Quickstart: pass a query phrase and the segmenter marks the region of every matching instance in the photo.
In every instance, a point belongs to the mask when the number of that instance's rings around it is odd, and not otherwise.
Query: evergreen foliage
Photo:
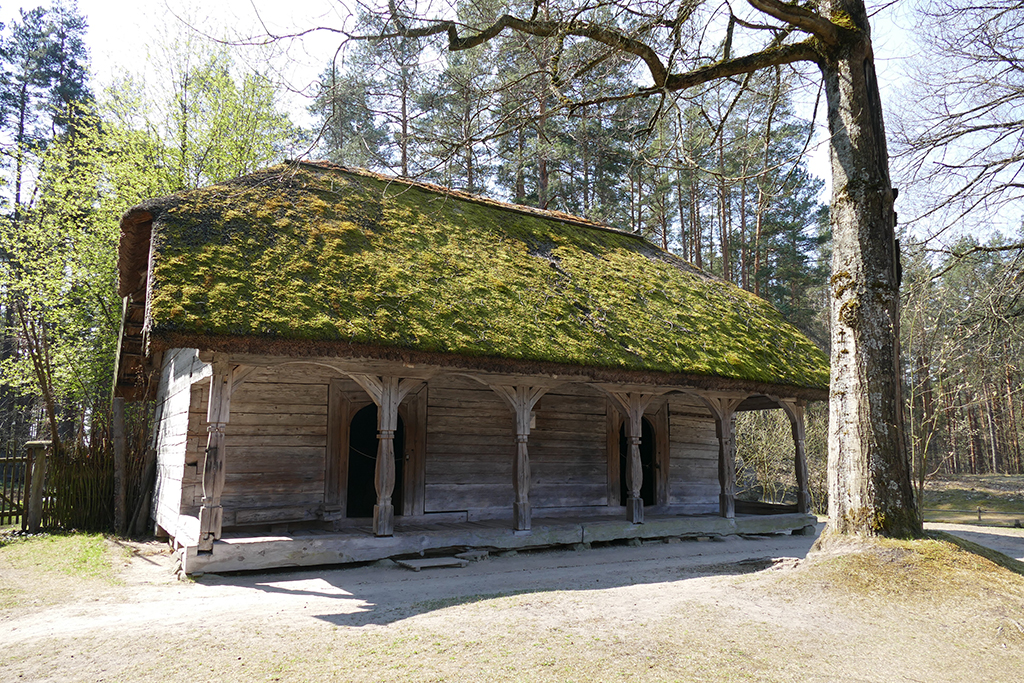
[[[52,7],[27,10],[0,34],[3,79],[0,83],[0,134],[4,139],[4,183],[0,188],[0,334],[0,450],[18,450],[29,437],[52,438],[57,445],[96,447],[105,433],[122,303],[115,292],[119,216],[143,199],[234,176],[279,160],[295,137],[295,129],[276,106],[276,91],[271,81],[261,74],[240,74],[225,50],[201,50],[195,41],[188,43],[191,53],[172,59],[178,76],[164,102],[140,78],[128,76],[95,98],[88,83],[84,34],[87,23],[71,3],[57,2]]]

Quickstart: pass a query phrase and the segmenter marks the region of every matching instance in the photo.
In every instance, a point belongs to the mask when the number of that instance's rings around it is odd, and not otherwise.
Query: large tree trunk
[[[866,12],[862,0],[826,0],[821,3],[824,16],[848,18],[860,30],[848,32],[822,63],[828,101],[828,118],[831,135],[833,257],[830,283],[831,383],[829,434],[829,521],[827,533],[899,536],[913,536],[922,530],[914,500],[905,442],[899,366],[898,329],[899,288],[894,230],[893,193],[890,182],[885,137]]]

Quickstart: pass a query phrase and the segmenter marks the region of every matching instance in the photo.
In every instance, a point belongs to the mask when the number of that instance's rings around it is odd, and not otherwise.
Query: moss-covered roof
[[[322,164],[286,165],[141,205],[127,215],[152,217],[153,254],[148,313],[152,335],[343,342],[424,352],[625,370],[711,376],[768,384],[822,389],[828,386],[827,357],[768,303],[732,285],[709,276],[638,237],[564,215],[508,205],[439,188]],[[122,295],[127,270],[122,258]]]

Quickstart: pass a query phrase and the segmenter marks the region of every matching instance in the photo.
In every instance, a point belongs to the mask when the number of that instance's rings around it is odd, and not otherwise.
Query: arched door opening
[[[655,496],[656,483],[655,468],[655,431],[652,423],[645,416],[642,420],[642,430],[640,446],[640,455],[642,472],[641,497],[645,507],[656,505]],[[625,421],[620,428],[619,449],[620,459],[620,505],[626,505],[628,496],[627,481],[627,473],[629,450]]]
[[[372,518],[377,499],[375,483],[376,462],[378,449],[377,429],[378,425],[378,409],[376,405],[371,404],[356,412],[352,419],[349,431],[349,447],[346,516],[350,518]],[[400,416],[394,439],[395,471],[395,485],[391,500],[397,513],[402,509],[404,447],[404,423]]]

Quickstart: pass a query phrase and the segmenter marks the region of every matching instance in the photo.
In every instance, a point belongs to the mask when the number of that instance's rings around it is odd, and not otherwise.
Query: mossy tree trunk
[[[899,366],[899,283],[893,200],[883,122],[867,16],[863,1],[835,0],[820,3],[824,15],[843,18],[843,39],[824,54],[821,66],[827,94],[832,174],[831,223],[833,234],[832,274],[830,279],[831,375],[829,438],[829,532],[906,536],[920,533],[920,522],[915,508],[904,431],[903,406]]]

